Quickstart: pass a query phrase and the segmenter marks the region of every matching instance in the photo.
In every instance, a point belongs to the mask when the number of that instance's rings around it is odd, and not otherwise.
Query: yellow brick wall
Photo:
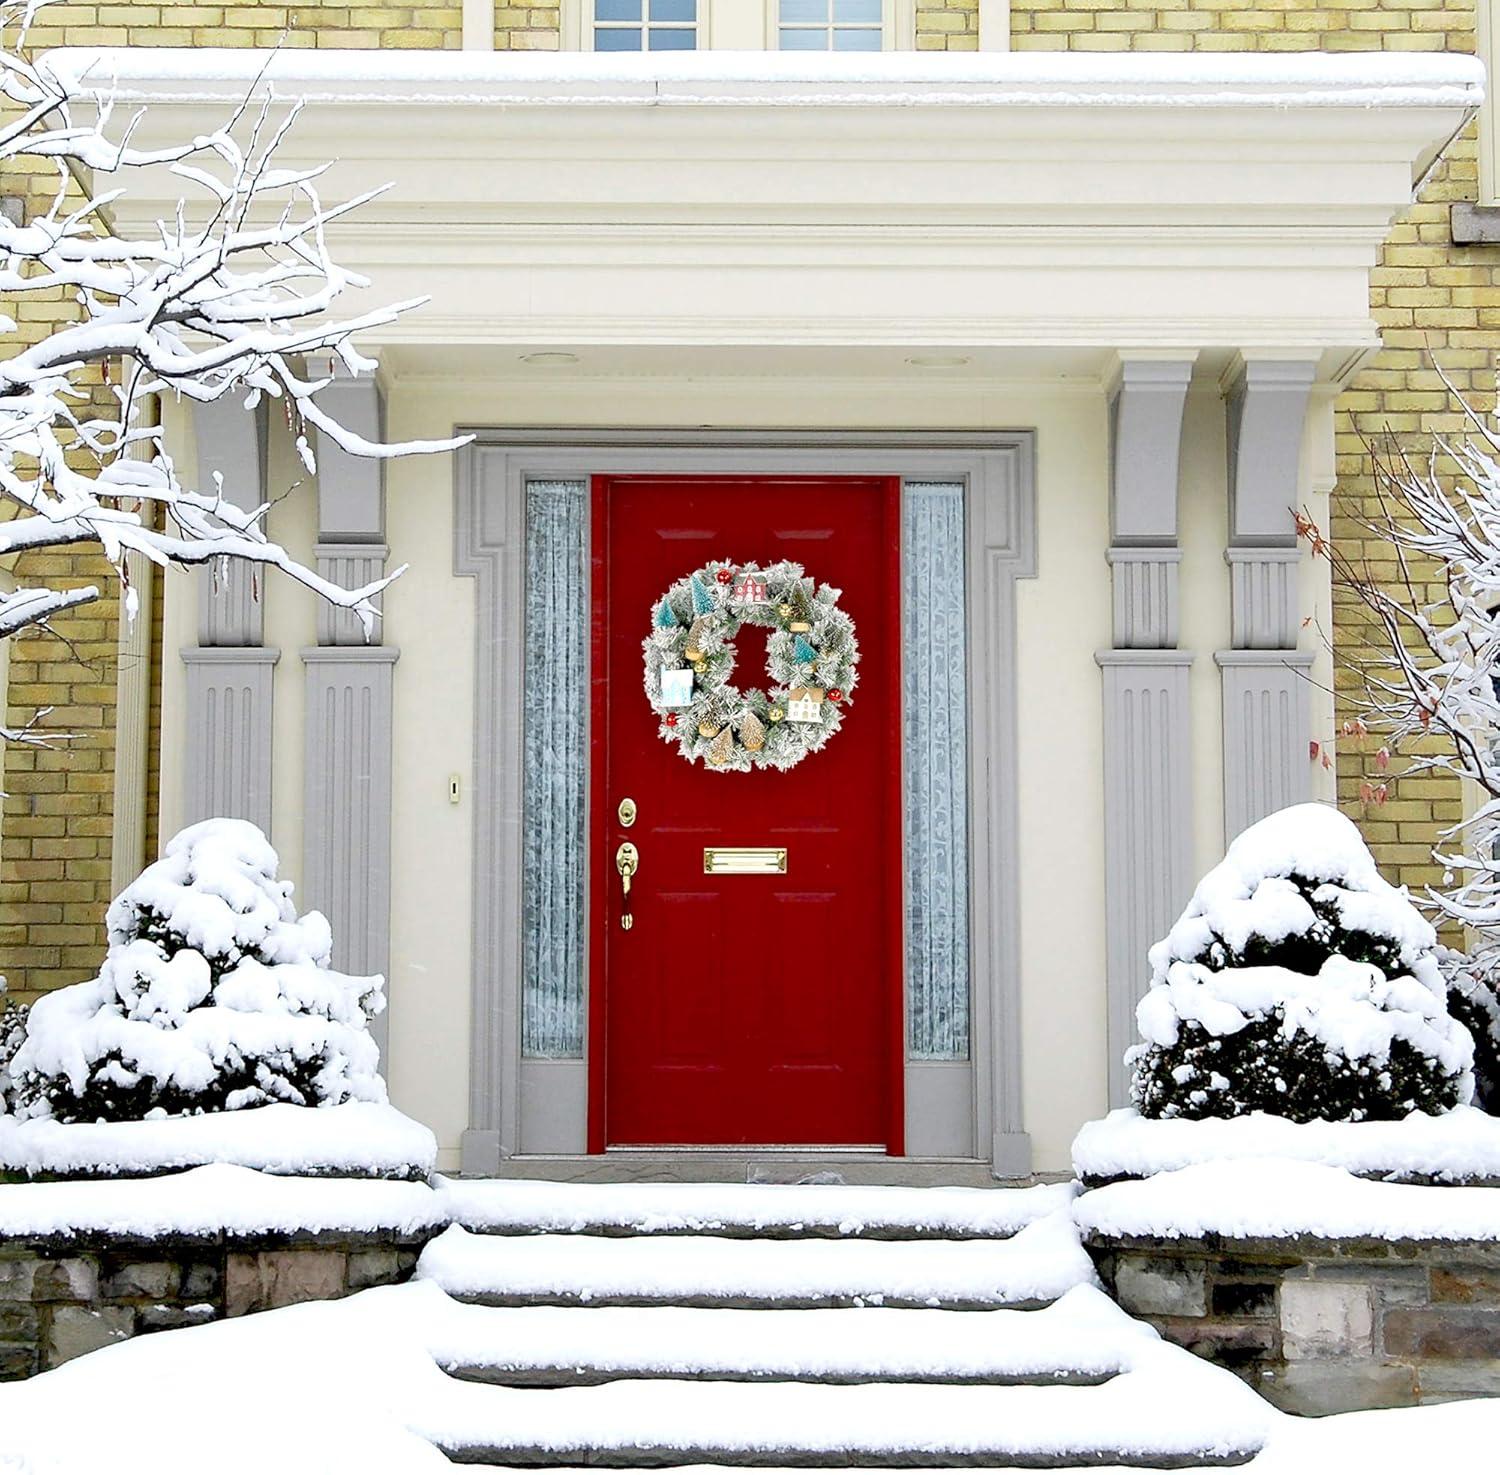
[[[979,0],[917,0],[915,23],[915,44],[917,50],[977,51],[979,42],[978,27]]]
[[[1450,243],[1449,203],[1478,196],[1477,128],[1472,126],[1452,144],[1421,190],[1417,203],[1398,219],[1372,277],[1371,303],[1386,345],[1339,400],[1337,422],[1338,484],[1332,533],[1341,547],[1394,574],[1391,550],[1361,530],[1359,519],[1377,513],[1367,442],[1389,428],[1407,449],[1421,457],[1430,434],[1460,430],[1462,424],[1425,355],[1429,346],[1453,381],[1483,409],[1494,406],[1496,345],[1500,345],[1500,248],[1457,248]],[[1476,19],[1472,0],[1265,0],[1253,6],[1234,0],[1012,0],[1012,48],[1019,50],[1133,51],[1475,51]],[[1388,773],[1379,765],[1379,739],[1339,736],[1338,790],[1342,806],[1361,824],[1389,878],[1419,888],[1441,877],[1429,858],[1436,831],[1461,817],[1457,784],[1438,776],[1400,778],[1398,758]],[[1365,647],[1366,625],[1348,599],[1335,606],[1334,644],[1340,656],[1357,656]],[[1386,786],[1384,803],[1361,801],[1365,784]],[[1335,678],[1342,694],[1355,685],[1353,674],[1342,669]],[[1350,716],[1348,702],[1340,698],[1339,726]]]

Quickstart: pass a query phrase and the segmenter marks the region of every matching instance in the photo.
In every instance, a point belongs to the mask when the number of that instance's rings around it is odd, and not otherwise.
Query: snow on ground
[[[949,1236],[1012,1234],[1036,1220],[1066,1208],[1077,1188],[1061,1183],[1007,1191],[958,1187],[921,1188],[710,1183],[576,1184],[521,1180],[466,1180],[439,1178],[436,1183],[451,1219],[472,1229],[577,1232],[614,1229],[650,1234],[817,1229],[849,1237],[895,1229]]]
[[[1116,1235],[1171,1239],[1217,1234],[1232,1238],[1290,1238],[1301,1236],[1468,1241],[1500,1241],[1500,1188],[1438,1187],[1371,1181],[1326,1164],[1268,1158],[1198,1164],[1143,1180],[1117,1183],[1085,1194],[1073,1206],[1074,1221],[1084,1230]]]
[[[490,1294],[497,1297],[564,1296],[583,1302],[611,1299],[670,1301],[688,1297],[736,1298],[771,1304],[795,1304],[828,1299],[859,1299],[868,1303],[999,1305],[1051,1300],[1073,1285],[1094,1283],[1092,1266],[1065,1211],[1031,1224],[1010,1239],[1000,1241],[930,1242],[717,1239],[712,1237],[611,1239],[592,1236],[543,1235],[519,1238],[469,1234],[457,1225],[428,1245],[416,1273],[456,1295]]]
[[[1500,1179],[1500,1119],[1472,1107],[1460,1107],[1439,1117],[1416,1112],[1397,1122],[1295,1122],[1261,1113],[1230,1119],[1143,1119],[1134,1109],[1119,1109],[1085,1125],[1073,1142],[1073,1166],[1080,1177],[1093,1180],[1150,1175],[1204,1162],[1270,1157],[1323,1163],[1363,1175],[1428,1178],[1455,1183],[1478,1179]]]
[[[103,1232],[126,1237],[311,1232],[334,1230],[390,1233],[406,1238],[446,1223],[436,1195],[425,1183],[378,1180],[268,1176],[247,1168],[216,1164],[156,1178],[0,1185],[0,1238],[49,1238]]]
[[[49,1120],[22,1121],[0,1114],[0,1170],[39,1175],[136,1175],[218,1163],[289,1175],[320,1173],[427,1179],[436,1164],[437,1143],[432,1131],[387,1105],[357,1102],[324,1109],[278,1104],[248,1110],[124,1123],[64,1124]]]

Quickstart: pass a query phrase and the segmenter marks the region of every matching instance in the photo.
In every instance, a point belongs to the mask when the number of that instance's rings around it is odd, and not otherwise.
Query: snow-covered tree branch
[[[1330,563],[1335,585],[1365,617],[1364,630],[1350,637],[1339,659],[1358,679],[1348,696],[1361,722],[1406,758],[1406,775],[1439,772],[1470,780],[1479,789],[1479,802],[1462,822],[1441,834],[1435,856],[1452,880],[1427,892],[1437,913],[1478,933],[1474,966],[1491,975],[1500,968],[1500,445],[1477,413],[1465,406],[1472,433],[1462,439],[1438,440],[1424,462],[1414,461],[1392,442],[1370,447],[1378,509],[1373,515],[1354,513],[1354,520],[1389,550],[1378,568],[1325,535],[1305,514],[1298,525],[1315,552]]]
[[[367,281],[337,264],[326,230],[372,196],[325,204],[319,185],[327,166],[288,170],[274,161],[298,108],[278,109],[255,88],[218,131],[167,148],[139,149],[132,142],[139,114],[119,118],[107,77],[76,82],[24,55],[25,29],[35,11],[54,0],[0,0],[0,178],[50,180],[29,213],[0,211],[0,340],[14,339],[0,365],[0,555],[93,543],[120,574],[125,613],[135,613],[124,556],[133,551],[159,565],[198,566],[226,560],[273,567],[373,626],[373,600],[391,579],[348,590],[321,577],[267,537],[264,506],[243,511],[213,487],[184,484],[151,409],[163,395],[202,403],[235,396],[250,412],[264,396],[280,401],[304,465],[314,471],[309,427],[355,456],[384,457],[449,449],[462,442],[372,443],[344,427],[317,404],[328,373],[307,369],[309,361],[361,376],[377,366],[354,347],[354,334],[390,323],[418,301],[342,316],[340,298]],[[111,207],[144,168],[168,169],[182,180],[185,200],[149,239],[122,239],[111,224]],[[29,586],[23,576],[12,593],[0,591],[0,639],[41,627],[62,612],[100,597],[100,590]],[[61,319],[41,341],[15,347],[26,301],[55,303]]]

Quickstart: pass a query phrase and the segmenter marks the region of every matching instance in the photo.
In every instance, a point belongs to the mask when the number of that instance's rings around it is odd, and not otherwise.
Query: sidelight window
[[[882,49],[882,0],[779,0],[778,44],[780,50],[813,51],[878,51]]]
[[[593,41],[595,51],[648,51],[693,50],[698,48],[698,0],[593,0]]]

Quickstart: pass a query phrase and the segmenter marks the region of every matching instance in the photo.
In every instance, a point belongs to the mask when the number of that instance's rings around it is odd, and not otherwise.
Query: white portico
[[[1277,804],[1325,792],[1306,745],[1330,726],[1325,660],[1301,628],[1329,605],[1324,571],[1297,556],[1292,509],[1318,506],[1333,484],[1333,398],[1375,343],[1367,276],[1394,213],[1480,95],[1478,67],[1456,57],[1192,57],[337,54],[282,53],[265,72],[278,95],[306,100],[281,162],[336,160],[329,195],[393,186],[334,228],[340,261],[372,278],[374,303],[425,295],[429,305],[367,335],[383,362],[381,392],[358,411],[393,438],[480,432],[476,450],[360,469],[326,460],[310,486],[279,423],[239,440],[169,405],[180,441],[249,502],[303,484],[271,514],[278,539],[334,569],[412,565],[387,596],[380,645],[363,647],[292,589],[227,614],[168,581],[162,735],[163,831],[251,795],[303,890],[362,951],[339,962],[390,973],[388,1069],[396,1104],[435,1126],[451,1161],[492,1170],[514,1154],[556,1165],[588,1154],[587,963],[574,980],[578,1051],[554,1058],[528,1056],[522,1027],[525,756],[515,734],[533,697],[516,631],[526,622],[527,479],[569,482],[620,471],[821,474],[840,468],[959,489],[968,541],[961,548],[966,646],[966,960],[963,1053],[906,1061],[906,1151],[943,1171],[1061,1169],[1073,1129],[1116,1096],[1145,954],[1230,832]],[[213,127],[260,74],[264,54],[134,50],[95,57],[96,73],[153,105],[139,136]],[[156,195],[122,202],[134,230],[172,205],[182,184],[163,174]],[[232,688],[245,718],[233,731],[205,725],[206,706]],[[577,904],[585,940],[593,896],[584,885]]]

